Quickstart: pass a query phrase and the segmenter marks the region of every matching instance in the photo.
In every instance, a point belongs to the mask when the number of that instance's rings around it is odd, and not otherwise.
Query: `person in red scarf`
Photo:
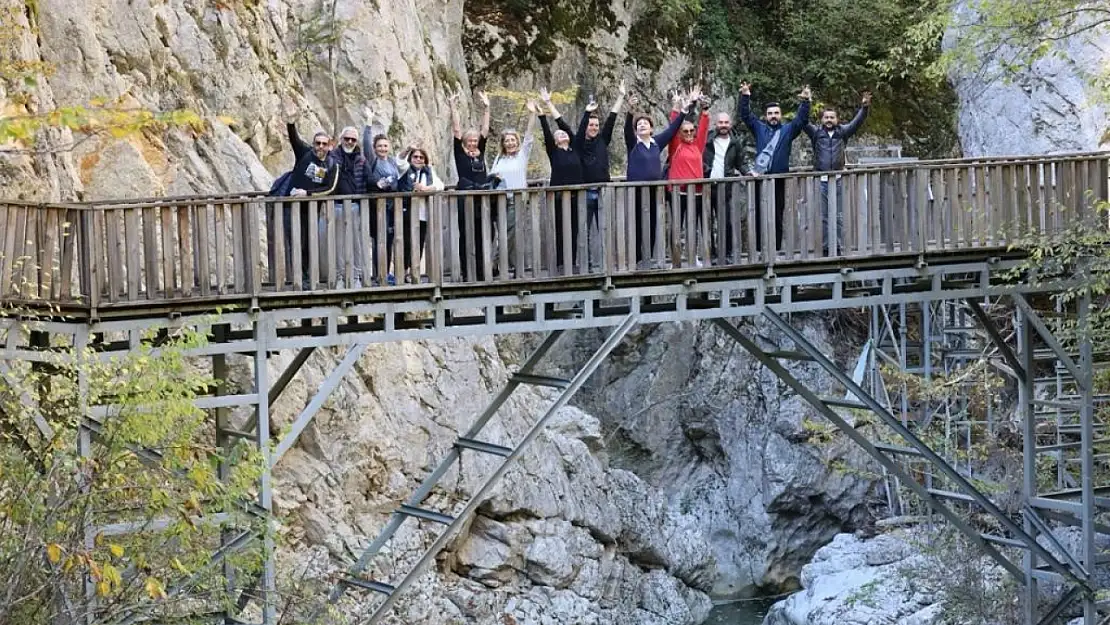
[[[699,88],[695,88],[687,94],[674,94],[670,120],[674,120],[683,113],[681,109],[684,102],[700,101],[700,116],[696,125],[688,119],[682,123],[679,132],[675,134],[668,147],[669,168],[667,180],[694,180],[703,178],[703,155],[707,140],[710,125],[708,115],[709,101],[702,98]],[[700,237],[703,216],[702,201],[703,190],[701,185],[679,185],[677,196],[669,193],[668,198],[676,198],[680,203],[682,228],[684,232],[687,216],[688,196],[692,195],[695,208],[696,222],[696,237]],[[688,255],[699,267],[701,262],[693,251],[707,246],[708,241],[703,241],[701,245],[695,246],[695,241],[687,241],[687,249],[692,251]]]

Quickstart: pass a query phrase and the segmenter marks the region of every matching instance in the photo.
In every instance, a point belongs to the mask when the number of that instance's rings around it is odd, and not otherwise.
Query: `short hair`
[[[331,136],[323,130],[318,130],[313,136],[314,143],[318,138],[322,137],[330,142],[331,140]]]
[[[641,120],[647,121],[649,125],[653,127],[654,125],[649,117],[644,115],[642,115],[635,118],[633,123],[633,127],[637,126]]]
[[[372,146],[376,146],[377,143],[382,140],[389,140],[389,137],[385,134],[378,134],[373,137]]]
[[[414,154],[418,152],[424,156],[425,165],[430,166],[432,163],[429,155],[427,151],[422,148],[416,147],[411,150],[409,154],[409,161],[411,164],[411,159]]]
[[[341,138],[349,132],[354,133],[356,140],[359,138],[357,129],[352,126],[348,126],[343,128],[339,135]]]
[[[481,133],[473,129],[469,129],[462,133],[462,140],[466,140],[472,136],[476,139],[480,141],[481,139]]]
[[[839,114],[838,113],[836,109],[832,107],[828,107],[828,108],[823,109],[821,113],[823,115],[824,113],[831,112],[835,114]]]
[[[770,108],[779,108],[781,111],[781,105],[777,102],[767,102],[764,108],[765,111]]]
[[[601,118],[599,114],[595,111],[591,111],[587,114],[590,119],[594,119],[599,121],[600,123]]]

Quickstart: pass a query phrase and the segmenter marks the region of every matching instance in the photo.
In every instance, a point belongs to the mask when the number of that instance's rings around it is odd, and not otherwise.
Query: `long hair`
[[[522,142],[520,134],[517,130],[509,128],[502,131],[500,137],[500,144],[501,152],[505,153],[505,145],[506,139],[510,136],[517,138],[518,150],[521,146]]]

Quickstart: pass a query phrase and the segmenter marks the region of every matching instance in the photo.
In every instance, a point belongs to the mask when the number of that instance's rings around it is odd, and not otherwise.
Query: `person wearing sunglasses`
[[[404,282],[409,284],[424,280],[418,279],[414,269],[419,270],[426,242],[428,226],[428,205],[431,200],[428,196],[415,195],[403,199],[403,214]],[[445,186],[434,170],[427,151],[417,146],[410,146],[401,156],[409,164],[408,169],[402,174],[398,187],[398,192],[422,194],[444,191]],[[418,236],[417,247],[414,251],[411,237],[414,215],[418,220]]]
[[[676,116],[665,130],[653,135],[653,124],[649,116],[643,115],[634,117],[631,111],[638,106],[639,100],[636,94],[632,94],[628,101],[629,110],[626,114],[624,134],[626,147],[628,152],[626,178],[630,182],[650,182],[664,179],[661,162],[662,147],[669,144],[678,132],[683,121],[683,116]],[[632,189],[635,194],[635,210],[631,216],[635,230],[635,255],[639,268],[646,268],[645,249],[640,219],[648,219],[649,225],[647,257],[653,256],[656,243],[657,207],[653,200],[645,202],[643,189]],[[696,100],[689,103],[686,113],[692,114],[697,103]],[[655,197],[655,187],[647,187],[651,196]]]
[[[331,153],[332,143],[330,136],[321,130],[315,133],[311,146],[304,145],[298,137],[293,123],[289,123],[290,137],[294,152],[298,156],[292,172],[290,197],[306,198],[330,195],[334,193],[338,184],[340,166]],[[310,287],[309,278],[310,272],[309,231],[310,226],[309,203],[301,200],[298,205],[301,226],[300,233],[301,264],[302,268],[301,287],[306,290]],[[291,205],[285,205],[285,253],[287,265],[291,266],[293,233],[292,232]]]
[[[701,111],[697,125],[687,119],[683,121],[679,132],[672,139],[668,147],[669,166],[667,180],[690,180],[702,178],[703,153],[708,135],[709,123],[708,115],[709,101],[701,97],[700,89],[696,88],[685,94],[673,94],[673,106],[669,117],[672,121],[683,116],[681,109],[684,101],[701,103]],[[686,241],[688,259],[697,266],[701,264],[697,254],[701,252],[707,242],[701,242],[701,246],[696,245],[696,239],[700,236],[702,220],[702,185],[678,185],[678,195],[671,193],[669,187],[667,197],[671,201],[678,201],[681,215],[682,232],[686,232],[687,208],[692,197],[696,215],[695,240]],[[672,207],[671,215],[676,214]]]

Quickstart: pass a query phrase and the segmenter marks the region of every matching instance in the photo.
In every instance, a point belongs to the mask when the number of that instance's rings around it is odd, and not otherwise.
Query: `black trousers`
[[[637,262],[641,262],[653,256],[656,243],[656,229],[658,221],[655,199],[656,187],[649,188],[649,194],[645,201],[640,189],[635,189],[635,210],[632,217],[634,221],[636,247],[635,254]],[[642,230],[642,225],[646,219],[649,226],[648,238],[649,244],[646,257],[643,250],[644,238]]]
[[[554,193],[554,213],[556,257],[556,265],[561,267],[564,263],[563,245],[565,238],[564,232],[570,231],[572,264],[576,265],[578,258],[578,217],[579,213],[578,204],[578,191],[565,191]],[[564,219],[563,204],[565,200],[570,202],[570,223],[566,224]],[[563,199],[569,196],[569,200]]]
[[[726,185],[718,184],[710,187],[709,199],[710,229],[711,242],[710,243],[711,254],[715,259],[718,254],[717,245],[718,233],[723,231],[725,239],[725,257],[733,255],[733,218],[731,205],[733,200],[733,189],[731,184]],[[724,195],[723,206],[719,209],[720,195]],[[737,222],[736,227],[741,226]]]
[[[411,272],[414,266],[418,267],[423,256],[426,242],[428,227],[427,221],[417,220],[418,236],[417,246],[414,253],[413,245],[410,233],[414,227],[413,221],[417,216],[416,211],[406,208],[403,213],[403,225],[400,236],[403,240],[404,260],[404,268],[406,272]]]
[[[776,249],[782,249],[782,227],[785,205],[785,179],[778,178],[773,180],[774,188],[774,206],[775,214],[774,225]],[[763,250],[762,237],[763,230],[762,223],[762,189],[765,183],[757,180],[755,196],[756,204],[755,212],[756,218],[756,233],[757,249]]]
[[[468,255],[469,251],[466,240],[468,229],[473,228],[475,260],[475,280],[484,280],[484,254],[486,245],[492,243],[483,239],[482,234],[482,205],[479,198],[474,198],[473,203],[474,216],[470,223],[466,218],[466,208],[465,196],[458,196],[457,201],[457,209],[459,221],[459,230],[458,247],[460,255],[461,274],[456,281],[467,281],[469,265]],[[490,213],[490,228],[491,234],[496,231],[496,213]]]

